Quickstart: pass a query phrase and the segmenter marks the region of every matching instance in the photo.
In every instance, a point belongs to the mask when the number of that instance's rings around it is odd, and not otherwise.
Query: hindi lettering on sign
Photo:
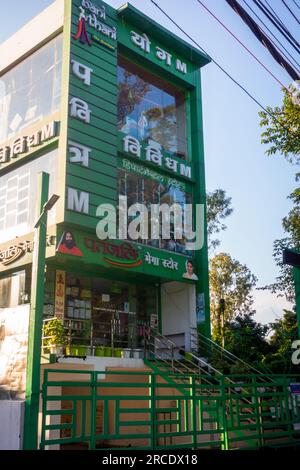
[[[0,148],[0,164],[7,163],[12,159],[16,159],[19,155],[30,152],[32,149],[57,136],[57,131],[58,127],[56,121],[52,121],[46,124],[40,129],[36,131],[32,134],[28,136],[23,136],[13,140],[12,142]]]
[[[147,35],[144,33],[141,35],[133,31],[131,31],[131,39],[134,44],[142,50],[147,53],[150,53],[150,49],[151,43]]]
[[[70,163],[73,163],[80,164],[85,167],[89,167],[89,159],[92,149],[86,146],[70,141],[69,141],[68,145],[69,145],[68,149],[70,154],[72,155],[70,158]]]
[[[142,158],[148,162],[152,163],[158,166],[163,166],[169,170],[177,174],[186,178],[191,179],[192,177],[191,167],[189,164],[176,162],[176,160],[168,156],[168,157],[163,154],[163,148],[159,143],[149,139],[147,146],[143,146],[138,139],[128,134],[122,138],[123,145],[122,149],[125,153],[129,154],[138,158]],[[127,170],[131,168],[132,164],[126,160],[123,162],[124,168],[127,164]],[[147,169],[143,172],[151,171]]]
[[[30,136],[27,137],[26,141],[26,145],[28,150],[32,147],[38,146],[40,143],[40,135],[39,133],[35,133]]]
[[[162,262],[163,266],[166,268],[173,270],[178,270],[178,262],[175,262],[172,257],[168,259],[164,259]]]
[[[33,250],[33,246],[34,246],[32,241],[23,241],[25,242],[21,242],[17,245],[12,245],[1,251],[0,252],[0,263],[1,263],[5,266],[13,263],[23,256],[27,253],[31,253]]]
[[[90,119],[91,111],[87,103],[79,98],[74,97],[70,100],[71,110],[71,116],[87,123],[90,123]]]
[[[92,76],[93,69],[74,60],[71,61],[72,66],[72,70],[73,74],[81,80],[85,85],[90,86],[91,84],[91,74]]]
[[[149,144],[146,148],[146,160],[149,161],[150,161],[160,166],[162,165],[162,159],[161,146],[158,144]]]
[[[172,55],[159,47],[156,47],[156,57],[160,60],[165,62],[167,66],[171,66],[172,62]]]
[[[147,54],[151,52],[151,42],[149,38],[145,33],[139,35],[136,31],[131,31],[131,40],[134,44],[136,46],[140,49]],[[155,54],[156,58],[163,62],[166,66],[171,67],[173,64],[173,58],[172,54],[171,54],[160,47],[156,46],[155,50]],[[178,58],[174,58],[174,69],[179,72],[185,75],[187,74],[187,63],[183,62]]]
[[[145,261],[149,264],[156,265],[154,266],[159,266],[160,264],[160,259],[158,257],[152,256],[151,255],[148,251],[145,255]]]
[[[11,152],[10,157],[13,158],[18,155],[26,152],[26,137],[20,137],[22,138],[17,138],[12,144],[11,148]]]
[[[10,148],[5,146],[5,147],[0,148],[0,164],[3,163],[7,162],[9,159],[10,152]]]
[[[138,157],[142,156],[141,155],[141,145],[139,141],[135,138],[133,136],[127,135],[123,138],[124,146],[124,151],[132,154]]]
[[[169,157],[168,156],[165,160],[165,164],[168,169],[174,172],[177,172],[177,168],[178,164],[177,161]]]
[[[110,255],[117,258],[128,260],[138,260],[138,252],[133,246],[128,243],[124,242],[120,244],[117,244],[110,241],[104,240],[96,240],[89,238],[85,237],[84,244],[87,249],[93,253],[102,253],[105,255]]]

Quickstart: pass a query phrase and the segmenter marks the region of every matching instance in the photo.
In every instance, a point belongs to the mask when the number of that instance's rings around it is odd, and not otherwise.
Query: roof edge
[[[129,3],[126,3],[117,9],[118,16],[122,17],[130,23],[140,28],[142,27],[143,31],[148,34],[154,36],[159,40],[171,48],[176,48],[180,55],[200,67],[204,66],[211,62],[211,60],[209,56],[182,39],[141,12]]]

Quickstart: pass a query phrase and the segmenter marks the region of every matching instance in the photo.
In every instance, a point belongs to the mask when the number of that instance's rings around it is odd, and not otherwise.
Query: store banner
[[[66,275],[65,271],[57,270],[56,273],[55,295],[55,317],[59,319],[63,319],[64,315],[65,307],[65,295],[66,279]]]
[[[86,264],[98,265],[107,268],[116,268],[129,271],[142,273],[171,280],[184,281],[197,281],[198,277],[193,268],[193,260],[187,256],[150,247],[151,246],[116,239],[112,240],[100,240],[95,236],[82,232],[66,230],[57,238],[60,240],[56,250],[58,254],[67,255],[69,259],[73,258]]]

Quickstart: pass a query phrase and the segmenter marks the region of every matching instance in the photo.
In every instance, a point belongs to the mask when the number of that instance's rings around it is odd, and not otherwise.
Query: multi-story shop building
[[[127,206],[141,202],[147,209],[152,204],[205,204],[205,185],[201,109],[200,67],[208,63],[207,57],[142,14],[130,5],[114,10],[101,2],[75,0],[66,4],[63,16],[63,2],[56,2],[1,46],[0,207],[0,308],[14,307],[29,302],[33,243],[33,227],[37,217],[38,173],[44,171],[50,174],[50,193],[58,194],[61,198],[49,214],[48,220],[44,312],[44,318],[55,317],[72,320],[72,328],[86,338],[92,329],[94,344],[108,344],[111,340],[111,328],[115,324],[114,341],[120,347],[139,347],[144,324],[155,325],[164,335],[172,337],[189,350],[189,332],[198,325],[209,335],[209,314],[206,240],[200,250],[188,251],[184,235],[176,240],[171,220],[170,236],[166,239],[154,239],[147,233],[147,239],[100,240],[97,235],[105,203],[117,208],[120,196],[127,196]],[[135,218],[129,214],[128,223]]]
[[[60,199],[49,213],[47,228],[43,318],[45,322],[54,317],[62,321],[68,333],[67,356],[97,356],[110,350],[112,356],[142,356],[145,326],[151,326],[186,351],[190,350],[191,332],[198,327],[206,335],[210,335],[207,250],[205,216],[205,188],[200,69],[210,61],[206,56],[128,4],[116,10],[98,0],[58,0],[0,46],[0,314],[3,324],[14,315],[16,327],[11,336],[23,334],[22,353],[13,358],[6,356],[1,378],[2,388],[19,397],[24,389],[24,375],[4,373],[26,363],[26,332],[31,298],[32,263],[35,251],[34,226],[39,216],[37,202],[40,198],[39,173],[49,173],[49,195],[56,194]],[[129,207],[138,203],[149,209],[152,204],[170,206],[176,204],[184,210],[186,204],[192,205],[195,220],[196,204],[200,205],[202,217],[199,231],[200,249],[190,250],[184,229],[181,237],[176,236],[175,215],[170,214],[170,236],[157,238],[149,231],[145,236],[127,238],[126,230],[105,240],[100,238],[101,222],[114,208],[118,219],[121,213],[119,196],[127,197],[127,226],[136,219]],[[151,217],[160,228],[159,213]]]
[[[128,4],[116,10],[98,0],[56,0],[52,5],[0,46],[0,421],[4,431],[0,436],[0,448],[21,448],[23,404],[25,400],[24,448],[112,448],[216,448],[220,449],[257,448],[266,445],[299,445],[299,377],[271,376],[240,360],[210,340],[207,249],[205,211],[205,186],[200,71],[210,61],[206,56]],[[232,370],[232,364],[246,375],[226,377],[223,370]],[[196,229],[197,244],[191,247],[191,228]],[[190,206],[193,210],[192,218],[185,217]],[[56,354],[50,354],[52,346],[56,346]]]

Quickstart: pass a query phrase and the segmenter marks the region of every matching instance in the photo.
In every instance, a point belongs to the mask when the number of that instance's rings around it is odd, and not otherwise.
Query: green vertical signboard
[[[98,0],[74,0],[65,2],[64,47],[64,78],[62,108],[62,134],[60,140],[60,180],[65,188],[65,202],[58,221],[64,223],[63,230],[76,229],[95,235],[98,221],[97,209],[100,204],[118,205],[118,168],[131,174],[139,172],[140,176],[147,179],[159,176],[164,181],[173,180],[178,187],[185,187],[194,204],[205,204],[205,185],[201,104],[201,89],[199,69],[209,62],[208,58],[128,4],[116,10]],[[138,137],[118,131],[118,56],[154,76],[176,88],[182,95],[186,112],[187,146],[185,158],[179,153],[160,148],[157,142],[138,141]],[[209,335],[209,309],[207,244],[205,235],[203,248],[193,254],[194,264],[198,279],[191,279],[196,285],[198,303],[198,321],[204,333]],[[165,263],[168,255],[148,248],[142,249],[142,263],[146,262],[145,269],[141,266],[134,267],[137,271],[141,270],[146,274],[151,269],[159,275],[160,270],[152,266],[148,259],[157,258],[160,264]],[[182,280],[188,257],[171,253],[180,270],[169,270],[169,280]],[[164,278],[168,270],[162,270],[160,277]]]
[[[117,196],[117,147],[116,138],[117,116],[117,20],[116,11],[100,2],[96,4],[85,0],[74,0],[72,4],[71,21],[70,73],[69,80],[67,149],[65,222],[71,222],[89,229],[96,229],[96,208],[103,203],[110,203],[116,206]]]

